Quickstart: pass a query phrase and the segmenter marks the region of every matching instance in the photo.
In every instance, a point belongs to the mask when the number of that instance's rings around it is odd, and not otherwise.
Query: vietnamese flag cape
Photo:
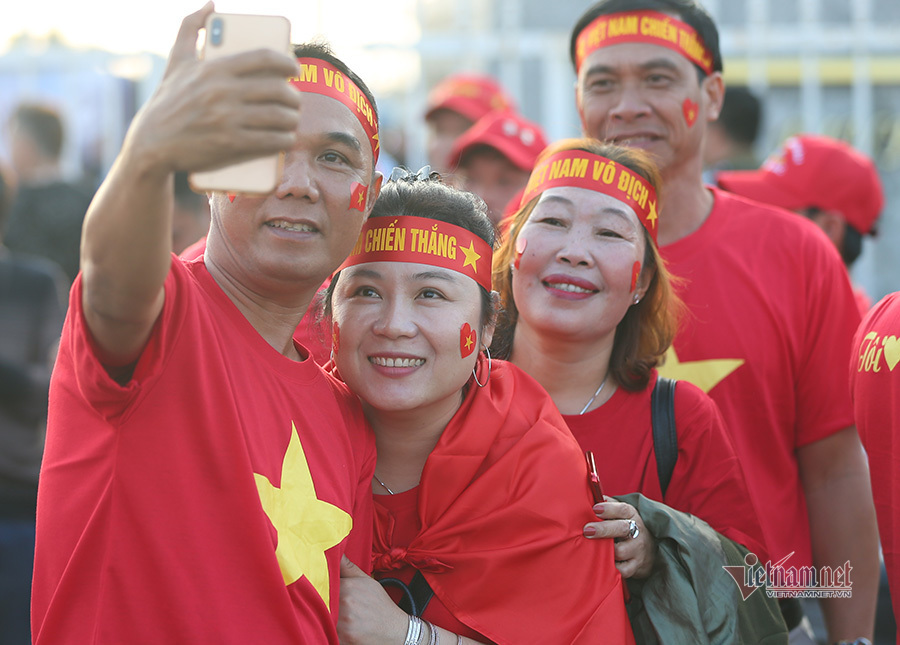
[[[594,520],[584,455],[547,393],[534,379],[512,364],[494,359],[490,378],[483,354],[478,365],[479,381],[488,383],[481,389],[471,379],[464,401],[426,462],[420,484],[418,514],[422,528],[407,549],[391,549],[392,518],[377,505],[373,558],[374,570],[383,573],[409,564],[421,571],[440,600],[462,622],[497,643],[634,643],[624,604],[622,582],[614,563],[612,540],[588,540],[581,535],[584,524]]]

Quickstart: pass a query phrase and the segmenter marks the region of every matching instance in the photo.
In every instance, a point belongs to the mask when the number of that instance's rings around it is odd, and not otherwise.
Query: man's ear
[[[366,216],[370,213],[380,193],[384,177],[380,171],[375,171],[373,174],[373,179],[367,192]]]
[[[719,118],[724,100],[725,88],[724,81],[721,72],[714,72],[706,77],[701,84],[701,92],[705,95],[706,111],[706,121],[709,122],[715,121]]]
[[[580,84],[577,78],[574,85],[575,101],[577,110],[582,128],[582,136],[589,136],[587,133],[587,129],[584,118],[582,106],[582,94],[580,90]]]

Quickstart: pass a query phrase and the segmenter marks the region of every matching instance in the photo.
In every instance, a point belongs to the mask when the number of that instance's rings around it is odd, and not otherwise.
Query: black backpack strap
[[[674,399],[676,380],[659,376],[651,394],[651,413],[654,450],[657,463],[657,470],[662,493],[664,498],[678,457],[678,449],[674,405]]]
[[[421,572],[417,570],[408,585],[395,578],[386,578],[379,581],[383,586],[395,586],[399,588],[403,591],[403,596],[398,604],[401,609],[408,614],[414,616],[422,616],[434,593],[429,584]]]

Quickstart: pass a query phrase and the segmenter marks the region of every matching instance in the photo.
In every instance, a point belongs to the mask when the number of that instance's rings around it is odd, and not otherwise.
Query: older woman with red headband
[[[582,525],[593,518],[584,456],[546,392],[525,372],[479,351],[491,343],[496,296],[491,291],[492,225],[479,198],[444,185],[434,177],[406,178],[386,184],[352,254],[335,277],[326,297],[333,328],[334,361],[342,379],[359,396],[376,436],[378,459],[372,487],[376,497],[374,575],[392,590],[404,613],[379,584],[348,562],[343,564],[339,629],[342,643],[516,643],[633,642],[611,540],[591,541],[582,538]]]
[[[501,294],[502,314],[491,348],[530,374],[547,389],[579,443],[595,454],[600,478],[607,496],[637,492],[705,520],[713,528],[763,557],[763,544],[755,510],[748,496],[744,475],[715,404],[700,389],[684,381],[674,386],[674,402],[663,406],[674,413],[676,447],[674,469],[665,466],[664,446],[654,443],[651,418],[651,398],[659,380],[655,368],[673,339],[679,305],[656,247],[658,173],[645,153],[581,138],[551,145],[539,158],[509,232],[494,260],[494,285]],[[625,577],[650,575],[654,544],[632,506],[609,500],[594,507],[598,518],[612,521],[586,524],[584,532],[587,537],[617,537],[616,562]]]

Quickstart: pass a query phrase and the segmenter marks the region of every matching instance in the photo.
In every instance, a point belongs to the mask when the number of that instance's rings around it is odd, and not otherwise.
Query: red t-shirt
[[[857,426],[867,454],[880,536],[892,597],[895,616],[900,616],[900,534],[897,530],[900,519],[900,425],[900,291],[885,297],[870,311],[862,322],[854,339],[850,363],[851,389]]]
[[[302,345],[317,364],[324,365],[330,360],[331,348],[331,342],[330,331],[323,329],[316,319],[318,314],[319,306],[315,297],[310,304],[305,315],[297,327],[294,334],[294,341]],[[180,253],[180,259],[191,261],[203,256],[206,248],[206,237],[203,237]],[[320,286],[317,296],[330,285],[330,277]]]
[[[83,317],[80,278],[75,283],[51,386],[47,440],[39,489],[32,620],[35,643],[336,643],[340,559],[343,553],[365,568],[370,561],[372,510],[370,481],[374,468],[374,440],[352,395],[312,361],[289,361],[264,341],[210,276],[202,260],[186,264],[173,258],[163,310],[127,386],[114,383],[101,365]]]
[[[397,571],[411,579],[412,567],[420,570],[442,605],[459,622],[496,643],[634,643],[625,608],[622,580],[615,566],[612,540],[585,540],[581,529],[594,518],[584,456],[546,391],[519,367],[495,359],[489,377],[485,359],[479,358],[480,388],[471,380],[463,404],[446,427],[423,468],[413,522],[419,529],[410,537],[409,517],[394,517],[388,505],[377,504],[373,569],[377,578],[396,576]]]
[[[755,506],[765,512],[760,516],[769,556],[774,560],[795,552],[788,565],[811,566],[810,527],[795,450],[854,424],[845,367],[853,334],[859,322],[847,273],[833,245],[815,224],[796,215],[711,188],[715,201],[712,211],[698,231],[660,249],[670,271],[684,282],[678,290],[689,311],[666,362],[658,371],[663,376],[691,381],[709,394],[720,409],[742,464]]]
[[[566,422],[583,449],[593,451],[604,492],[608,495],[622,495],[635,492],[706,521],[714,529],[745,546],[766,562],[766,553],[758,515],[749,495],[744,474],[717,407],[710,397],[688,382],[679,382],[675,389],[675,419],[678,443],[678,457],[665,497],[662,498],[652,435],[651,394],[658,375],[654,372],[646,389],[633,393],[620,387],[605,404],[583,415],[563,415]]]

